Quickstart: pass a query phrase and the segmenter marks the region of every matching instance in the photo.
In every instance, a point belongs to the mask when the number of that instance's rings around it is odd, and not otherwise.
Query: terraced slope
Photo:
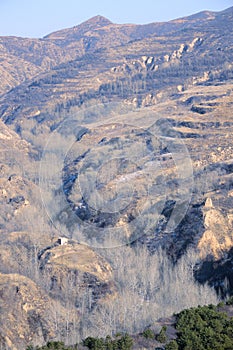
[[[14,349],[22,349],[31,342],[40,345],[51,339],[60,339],[70,343],[79,342],[81,338],[111,331],[120,323],[123,331],[144,329],[152,319],[172,314],[171,305],[176,306],[176,311],[200,302],[216,301],[216,294],[206,286],[202,287],[194,282],[194,275],[201,283],[208,282],[221,294],[232,293],[233,197],[233,160],[232,156],[233,126],[232,24],[233,7],[219,13],[205,12],[166,23],[154,23],[143,26],[114,24],[99,15],[78,26],[53,33],[42,39],[1,38],[0,49],[1,60],[0,133],[0,206],[2,215],[0,220],[0,300],[3,317],[1,321],[0,345]],[[68,240],[66,245],[58,245],[60,235]],[[183,295],[184,289],[189,291],[190,305]]]

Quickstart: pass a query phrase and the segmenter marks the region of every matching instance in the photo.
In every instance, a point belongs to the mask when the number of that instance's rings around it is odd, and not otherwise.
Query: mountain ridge
[[[1,80],[0,94],[3,94],[26,80],[48,71],[59,65],[76,59],[88,53],[92,53],[99,50],[104,50],[124,45],[126,46],[139,40],[152,40],[156,41],[156,37],[167,35],[178,36],[180,31],[193,32],[196,25],[196,31],[202,31],[208,28],[206,21],[201,19],[187,20],[173,20],[168,22],[139,25],[128,24],[124,25],[113,24],[107,19],[101,16],[97,16],[77,26],[52,33],[45,38],[39,39],[26,39],[18,37],[0,37],[0,54],[2,61],[0,68]],[[233,7],[217,13],[215,20],[210,20],[215,27],[218,23],[222,26],[224,21],[224,26],[232,19]],[[48,37],[60,35],[60,40],[58,37],[53,39]],[[98,24],[98,21],[105,26],[99,26],[94,23]],[[88,33],[88,27],[91,22],[91,28]]]
[[[77,29],[81,26],[85,25],[85,26],[90,24],[94,27],[99,25],[99,23],[103,26],[109,25],[122,26],[136,26],[140,27],[154,25],[162,25],[166,23],[175,22],[185,20],[189,21],[192,19],[196,19],[200,20],[205,19],[209,19],[209,18],[213,19],[216,15],[225,14],[233,11],[233,6],[220,11],[214,11],[204,10],[194,14],[195,15],[191,15],[179,17],[168,21],[164,21],[152,22],[142,24],[130,23],[120,23],[122,24],[112,22],[111,20],[101,15],[98,15],[94,16],[87,20],[79,24],[72,27],[52,32],[43,37],[44,38],[48,38],[52,35],[60,32],[70,30]]]

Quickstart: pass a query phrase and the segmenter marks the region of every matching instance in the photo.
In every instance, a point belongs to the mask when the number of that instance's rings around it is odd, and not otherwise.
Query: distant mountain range
[[[142,55],[157,54],[169,54],[178,48],[180,43],[189,43],[195,37],[198,32],[208,37],[208,43],[212,36],[218,33],[218,35],[226,35],[231,32],[232,8],[219,12],[202,12],[195,15],[163,23],[154,23],[146,25],[122,25],[114,24],[104,17],[97,16],[79,25],[72,28],[59,31],[46,36],[42,39],[31,39],[12,37],[0,37],[1,69],[1,93],[6,92],[23,82],[51,69],[59,64],[66,63],[84,56],[89,53],[95,53],[100,56],[105,54],[114,57],[115,55],[114,49],[120,48],[117,58],[119,64],[125,56],[131,58]],[[214,46],[219,45],[221,48],[221,42],[217,40]],[[167,41],[165,46],[163,40]]]

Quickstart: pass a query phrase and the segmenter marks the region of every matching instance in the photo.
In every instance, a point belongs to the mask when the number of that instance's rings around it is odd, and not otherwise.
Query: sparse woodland
[[[163,346],[162,349],[169,350],[179,350],[192,349],[211,350],[216,349],[227,350],[231,350],[233,346],[233,317],[228,315],[232,313],[233,301],[231,297],[225,305],[222,301],[218,306],[211,305],[201,306],[186,309],[176,314],[173,321],[170,325],[175,332],[175,338],[169,335],[167,326],[162,326],[159,332],[148,328],[142,333],[132,337],[127,334],[116,333],[113,337],[109,336],[104,337],[88,337],[78,344],[68,347],[62,342],[49,342],[44,346],[36,350],[68,350],[77,349],[83,346],[91,350],[129,350],[133,348],[139,348],[142,343],[145,348],[153,346]],[[34,346],[29,346],[26,350],[34,350]]]

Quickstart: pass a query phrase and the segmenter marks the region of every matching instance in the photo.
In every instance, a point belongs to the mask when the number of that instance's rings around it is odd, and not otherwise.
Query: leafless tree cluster
[[[119,331],[132,333],[141,331],[148,325],[155,324],[158,319],[162,317],[167,317],[185,308],[210,303],[216,304],[218,300],[214,290],[211,290],[207,285],[201,286],[194,280],[193,271],[195,265],[198,261],[198,257],[196,253],[191,251],[184,255],[176,265],[173,265],[163,250],[158,250],[156,254],[151,255],[146,248],[139,248],[133,249],[127,246],[119,248],[103,251],[102,253],[111,263],[114,269],[115,281],[117,288],[117,292],[111,298],[100,303],[91,315],[87,318],[87,322],[83,326],[83,332],[85,336],[91,335],[102,336],[109,334],[113,334]]]

